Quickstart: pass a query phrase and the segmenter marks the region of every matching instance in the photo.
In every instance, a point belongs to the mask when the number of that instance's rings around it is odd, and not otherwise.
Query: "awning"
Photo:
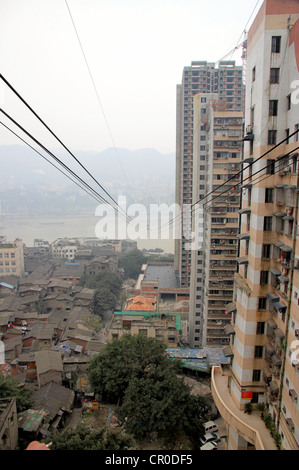
[[[284,219],[282,220],[294,220],[294,217],[292,216],[287,216],[282,218]]]
[[[264,378],[272,378],[272,374],[269,368],[265,368],[264,370],[263,368],[263,374]]]
[[[276,185],[275,187],[280,189],[283,188],[287,187],[287,185],[285,184],[279,184],[281,185]]]
[[[270,268],[270,272],[274,275],[278,276],[282,274],[281,273],[279,270],[272,268]]]
[[[251,213],[251,209],[247,208],[245,208],[238,211],[238,213],[242,215],[245,214],[249,214]]]
[[[278,241],[277,241],[273,243],[273,245],[279,248],[282,246],[284,246],[284,244]]]
[[[289,282],[289,278],[285,276],[280,276],[279,275],[278,280],[283,283]]]
[[[242,233],[244,234],[238,234],[237,237],[238,239],[243,240],[248,240],[250,239],[250,235],[246,233]]]
[[[234,328],[232,324],[228,324],[230,325],[225,326],[224,330],[225,334],[235,334]]]
[[[244,163],[251,163],[255,160],[254,159],[253,157],[249,157],[245,159],[241,162]]]
[[[279,387],[277,383],[277,382],[272,380],[272,382],[270,384],[270,388],[274,393],[279,391]]]
[[[245,135],[242,140],[245,141],[249,141],[254,139],[254,135],[253,133],[249,133]]]
[[[275,331],[275,337],[279,339],[281,339],[285,337],[284,333],[283,332],[280,328],[277,328]]]
[[[269,344],[266,344],[265,346],[265,350],[266,354],[271,355],[273,355],[275,351],[273,347]]]
[[[275,364],[276,366],[281,364],[281,358],[278,356],[274,354],[271,358],[271,360],[274,366]]]
[[[273,302],[278,302],[280,300],[279,296],[276,296],[278,295],[272,293],[268,293],[267,296],[267,298]]]
[[[234,355],[232,350],[230,346],[225,346],[223,349],[223,355],[226,357],[233,357],[233,355]]]
[[[274,302],[274,304],[273,304],[275,309],[278,310],[282,310],[287,308],[288,307],[284,305],[279,302]]]
[[[236,311],[236,307],[235,303],[231,302],[233,303],[229,303],[225,305],[225,309],[227,313],[230,313]]]
[[[252,188],[252,184],[250,183],[244,185],[243,184],[242,189],[248,189]]]
[[[281,247],[281,249],[282,251],[287,252],[292,252],[292,248],[288,246],[284,245]]]
[[[286,216],[286,213],[278,212],[277,212],[273,214],[274,216],[278,217],[282,217]]]
[[[271,317],[266,323],[267,323],[268,327],[272,328],[270,329],[275,329],[277,328],[277,324],[275,322]]]
[[[248,264],[248,258],[246,257],[239,257],[241,258],[237,258],[236,260],[238,264],[244,264],[244,265]]]
[[[287,186],[287,189],[297,189],[297,186],[295,185],[291,185]]]

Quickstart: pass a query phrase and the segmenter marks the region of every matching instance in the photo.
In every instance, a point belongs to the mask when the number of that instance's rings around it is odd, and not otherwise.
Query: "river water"
[[[17,238],[21,238],[28,248],[34,244],[34,239],[43,239],[51,243],[58,238],[69,237],[97,237],[96,229],[99,217],[84,216],[68,217],[61,218],[57,217],[37,218],[16,218],[3,216],[0,220],[0,236],[6,236],[8,241],[13,241]],[[137,239],[137,244],[139,249],[152,249],[159,248],[168,253],[174,253],[174,241],[170,235],[167,239],[149,239],[143,238]]]

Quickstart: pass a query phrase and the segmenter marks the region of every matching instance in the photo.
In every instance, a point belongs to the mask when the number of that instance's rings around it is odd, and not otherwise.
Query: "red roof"
[[[51,450],[43,443],[41,443],[37,441],[33,441],[27,446],[26,450]]]

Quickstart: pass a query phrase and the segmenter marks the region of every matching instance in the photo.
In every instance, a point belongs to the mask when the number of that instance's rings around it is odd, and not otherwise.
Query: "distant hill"
[[[88,195],[79,190],[78,186],[31,149],[25,146],[0,146],[0,195],[3,213],[12,214],[12,213],[33,215],[47,213],[52,215],[75,214],[84,211],[90,211],[94,214],[95,201]],[[76,152],[72,150],[74,155],[115,200],[120,194],[126,195],[128,204],[139,202],[145,205],[153,203],[163,203],[171,204],[174,199],[175,171],[175,154],[163,154],[154,149],[142,149],[134,151],[122,149],[109,148],[101,152]],[[55,149],[53,154],[98,192],[107,199],[106,195],[95,182],[64,149],[60,150]],[[46,158],[66,173],[48,154],[42,153]]]
[[[71,150],[74,154],[96,179],[102,184],[125,184],[129,187],[143,186],[144,182],[154,181],[164,183],[165,186],[174,185],[175,159],[175,154],[163,154],[154,149],[142,149],[134,151],[122,149],[109,148],[101,152],[84,152]],[[69,188],[71,182],[57,170],[31,149],[25,146],[0,146],[0,158],[1,166],[0,179],[1,191],[27,185],[44,185],[48,187],[53,184]],[[92,181],[74,160],[63,150],[53,150],[53,153],[89,184]],[[56,165],[58,165],[50,156],[44,153],[47,158]]]

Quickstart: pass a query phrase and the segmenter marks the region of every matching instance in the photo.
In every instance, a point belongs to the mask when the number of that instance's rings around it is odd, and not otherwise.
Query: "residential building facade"
[[[299,372],[297,356],[298,346],[299,311],[298,300],[299,292],[298,195],[297,190],[299,181],[298,152],[298,126],[299,114],[294,85],[299,84],[299,2],[292,0],[265,0],[256,16],[248,33],[247,54],[247,68],[243,178],[239,267],[235,275],[234,308],[232,326],[233,332],[227,354],[231,356],[231,369],[214,368],[212,374],[212,393],[218,409],[226,421],[228,449],[254,449],[268,450],[277,446],[286,450],[299,450]],[[251,403],[254,409],[260,403],[264,403],[275,427],[276,441],[269,439],[269,432],[258,415],[248,416],[243,412],[247,403]]]
[[[217,68],[215,63],[210,63],[206,61],[193,61],[190,66],[184,67],[181,84],[177,86],[176,145],[176,203],[181,212],[185,212],[183,208],[192,206],[193,178],[193,136],[195,128],[193,117],[193,104],[194,96],[199,93],[218,93],[218,110],[242,111],[243,107],[244,87],[242,79],[242,66],[237,66],[234,61],[220,61]],[[174,227],[176,236],[175,245],[175,266],[179,273],[181,287],[190,287],[190,279],[191,253],[186,247],[191,232],[191,222],[186,209],[186,218],[182,216]],[[206,143],[202,141],[199,148],[202,152],[206,151]],[[203,122],[205,117],[206,107],[201,107]]]
[[[233,280],[237,265],[240,199],[239,191],[241,163],[243,111],[218,111],[217,94],[199,94],[194,96],[194,124],[193,173],[193,219],[192,232],[198,236],[198,244],[191,249],[191,269],[189,315],[189,342],[192,347],[216,346],[228,344],[230,337],[226,329],[230,322],[231,310],[226,311],[233,299]],[[201,149],[203,141],[205,145],[205,150]],[[205,113],[201,113],[204,107]]]
[[[7,242],[6,237],[0,237],[0,277],[11,276],[15,276],[19,277],[24,274],[24,258],[23,243],[21,239],[17,239],[13,242]]]

